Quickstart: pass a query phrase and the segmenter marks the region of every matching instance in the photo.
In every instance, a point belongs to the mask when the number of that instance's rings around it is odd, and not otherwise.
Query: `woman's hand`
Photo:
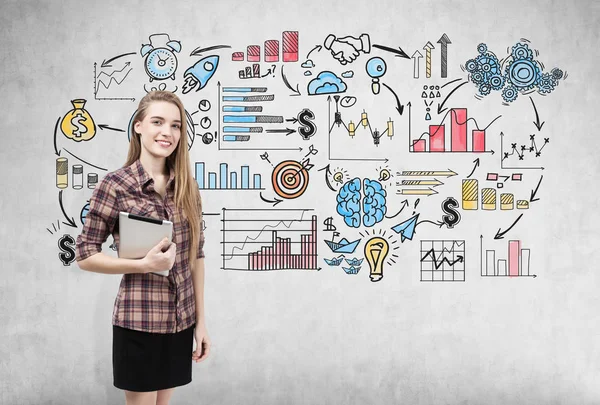
[[[211,344],[204,323],[197,323],[195,329],[194,333],[194,337],[196,342],[196,350],[192,354],[192,360],[197,363],[205,360],[209,353]]]
[[[144,273],[169,270],[173,268],[176,256],[176,243],[170,242],[165,237],[163,240],[150,250],[142,260],[141,272]]]

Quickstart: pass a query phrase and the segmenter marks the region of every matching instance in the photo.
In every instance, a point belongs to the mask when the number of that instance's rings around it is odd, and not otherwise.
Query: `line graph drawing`
[[[510,153],[504,150],[504,139],[505,135],[502,131],[500,134],[501,142],[501,146],[500,161],[502,169],[533,169],[544,170],[543,166],[537,166],[535,167],[526,165],[522,166],[507,166],[508,162],[504,163],[510,159],[522,161],[528,156],[530,157],[529,161],[531,161],[531,156],[538,158],[542,156],[542,151],[550,141],[550,138],[545,138],[542,146],[538,148],[534,134],[529,135],[530,145],[521,144],[519,147],[516,143],[511,143]],[[517,157],[512,158],[513,154]]]
[[[97,100],[129,100],[134,101],[134,97],[99,97],[97,93],[107,93],[112,86],[112,89],[121,85],[129,75],[133,68],[130,67],[131,62],[126,62],[122,69],[115,69],[108,73],[101,71],[98,73],[97,63],[94,63],[94,98]]]
[[[307,215],[313,209],[229,209],[223,208],[222,217],[222,270],[231,270],[262,271],[271,270],[319,270],[317,256],[317,215]]]
[[[437,282],[458,281],[465,282],[465,240],[422,240],[420,253],[421,257],[420,261],[421,265],[421,281]]]

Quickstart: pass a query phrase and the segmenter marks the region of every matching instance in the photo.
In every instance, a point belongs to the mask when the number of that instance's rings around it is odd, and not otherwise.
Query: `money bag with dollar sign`
[[[90,114],[84,108],[86,101],[85,99],[75,99],[71,101],[74,108],[67,113],[63,118],[61,122],[61,129],[64,135],[68,138],[78,142],[90,140],[96,134],[96,126]]]

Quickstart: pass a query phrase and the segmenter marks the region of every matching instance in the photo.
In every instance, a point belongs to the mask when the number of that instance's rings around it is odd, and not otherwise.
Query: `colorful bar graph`
[[[227,163],[221,163],[220,166],[220,183],[219,188],[224,189],[228,188],[227,182],[228,178],[228,172]]]
[[[211,172],[205,173],[206,167],[205,162],[195,162],[195,170],[196,180],[199,189],[222,190],[241,190],[239,189],[251,190],[262,189],[262,183],[261,174],[252,174],[252,184],[250,184],[250,174],[249,165],[241,166],[241,176],[235,171],[229,171],[229,163],[219,163],[219,172]]]
[[[491,276],[495,276],[497,275],[495,265],[495,251],[493,250],[486,250],[486,269],[485,274],[481,274],[484,275]]]
[[[216,183],[217,177],[215,172],[209,172],[208,175],[208,189],[216,189]]]
[[[521,252],[521,258],[520,275],[523,276],[528,276],[530,275],[529,271],[530,261],[530,249],[522,249]]]
[[[512,210],[514,207],[514,195],[511,193],[504,193],[500,194],[500,209],[503,210]]]
[[[488,276],[493,277],[538,277],[530,274],[530,249],[523,249],[521,240],[509,240],[507,247],[508,259],[499,259],[496,261],[496,250],[485,250],[485,264],[483,261],[483,243],[481,247],[482,251],[481,276],[484,277]],[[497,267],[494,266],[497,261]]]
[[[249,187],[249,166],[242,166],[241,169],[241,188],[244,189],[248,189]]]
[[[196,178],[198,185],[199,189],[204,189],[205,187],[204,181],[205,171],[205,166],[204,162],[198,162],[195,164],[196,168]]]
[[[506,269],[506,260],[502,259],[499,259],[498,262],[498,276],[507,276]]]
[[[421,139],[413,142],[413,152],[425,152],[426,150],[426,143],[425,139]]]
[[[471,138],[468,143],[467,136],[467,122],[469,121],[467,108],[452,108],[444,116],[442,122],[437,125],[429,125],[429,147],[422,143],[420,139],[409,141],[409,151],[414,152],[463,152],[482,153],[490,151],[486,151],[486,129],[482,129],[476,128],[471,131]],[[446,139],[445,125],[448,115],[450,120],[448,139]]]
[[[316,232],[317,223],[316,216],[313,215],[311,221],[311,230],[309,234],[304,234],[300,235],[300,253],[291,253],[291,246],[292,242],[291,238],[280,238],[277,231],[272,231],[270,246],[261,246],[260,249],[254,252],[249,252],[247,258],[248,270],[269,270],[292,269],[317,269],[317,239]]]
[[[508,264],[509,276],[519,276],[520,274],[519,270],[520,266],[520,240],[510,240],[508,248]]]
[[[283,62],[298,62],[298,55],[299,45],[298,47],[299,39],[299,31],[284,31],[282,34],[282,50]]]
[[[461,108],[459,109],[452,109],[450,113],[451,117],[451,146],[450,150],[453,152],[467,152],[467,108]]]
[[[474,179],[462,179],[462,206],[463,210],[478,210],[478,180]]]
[[[492,188],[484,188],[481,190],[482,204],[482,209],[485,210],[495,210],[496,208],[496,189]]]
[[[279,41],[277,40],[266,40],[264,44],[264,58],[265,62],[278,62],[279,60]]]
[[[261,175],[259,174],[254,174],[254,189],[260,189],[261,187]]]
[[[430,152],[445,152],[445,125],[429,125],[430,143]]]
[[[260,60],[260,46],[258,45],[249,45],[247,48],[247,61],[252,62],[259,62]]]
[[[472,138],[473,152],[485,152],[485,130],[473,130],[472,133]]]

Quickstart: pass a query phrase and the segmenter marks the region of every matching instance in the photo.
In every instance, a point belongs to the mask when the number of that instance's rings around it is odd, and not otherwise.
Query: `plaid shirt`
[[[121,211],[173,221],[173,240],[177,247],[175,262],[167,277],[151,273],[123,275],[115,302],[112,319],[113,325],[135,330],[156,333],[175,333],[191,327],[195,322],[196,315],[194,290],[188,257],[191,239],[189,233],[189,225],[181,210],[177,210],[174,203],[174,191],[175,177],[172,168],[166,188],[164,201],[154,187],[154,182],[138,160],[131,165],[107,174],[94,191],[90,199],[90,205],[81,234],[77,237],[76,248],[76,260],[80,261],[101,251],[101,247],[111,233],[114,237],[115,245],[119,246],[118,214]],[[197,258],[203,258],[204,233],[201,232]]]

